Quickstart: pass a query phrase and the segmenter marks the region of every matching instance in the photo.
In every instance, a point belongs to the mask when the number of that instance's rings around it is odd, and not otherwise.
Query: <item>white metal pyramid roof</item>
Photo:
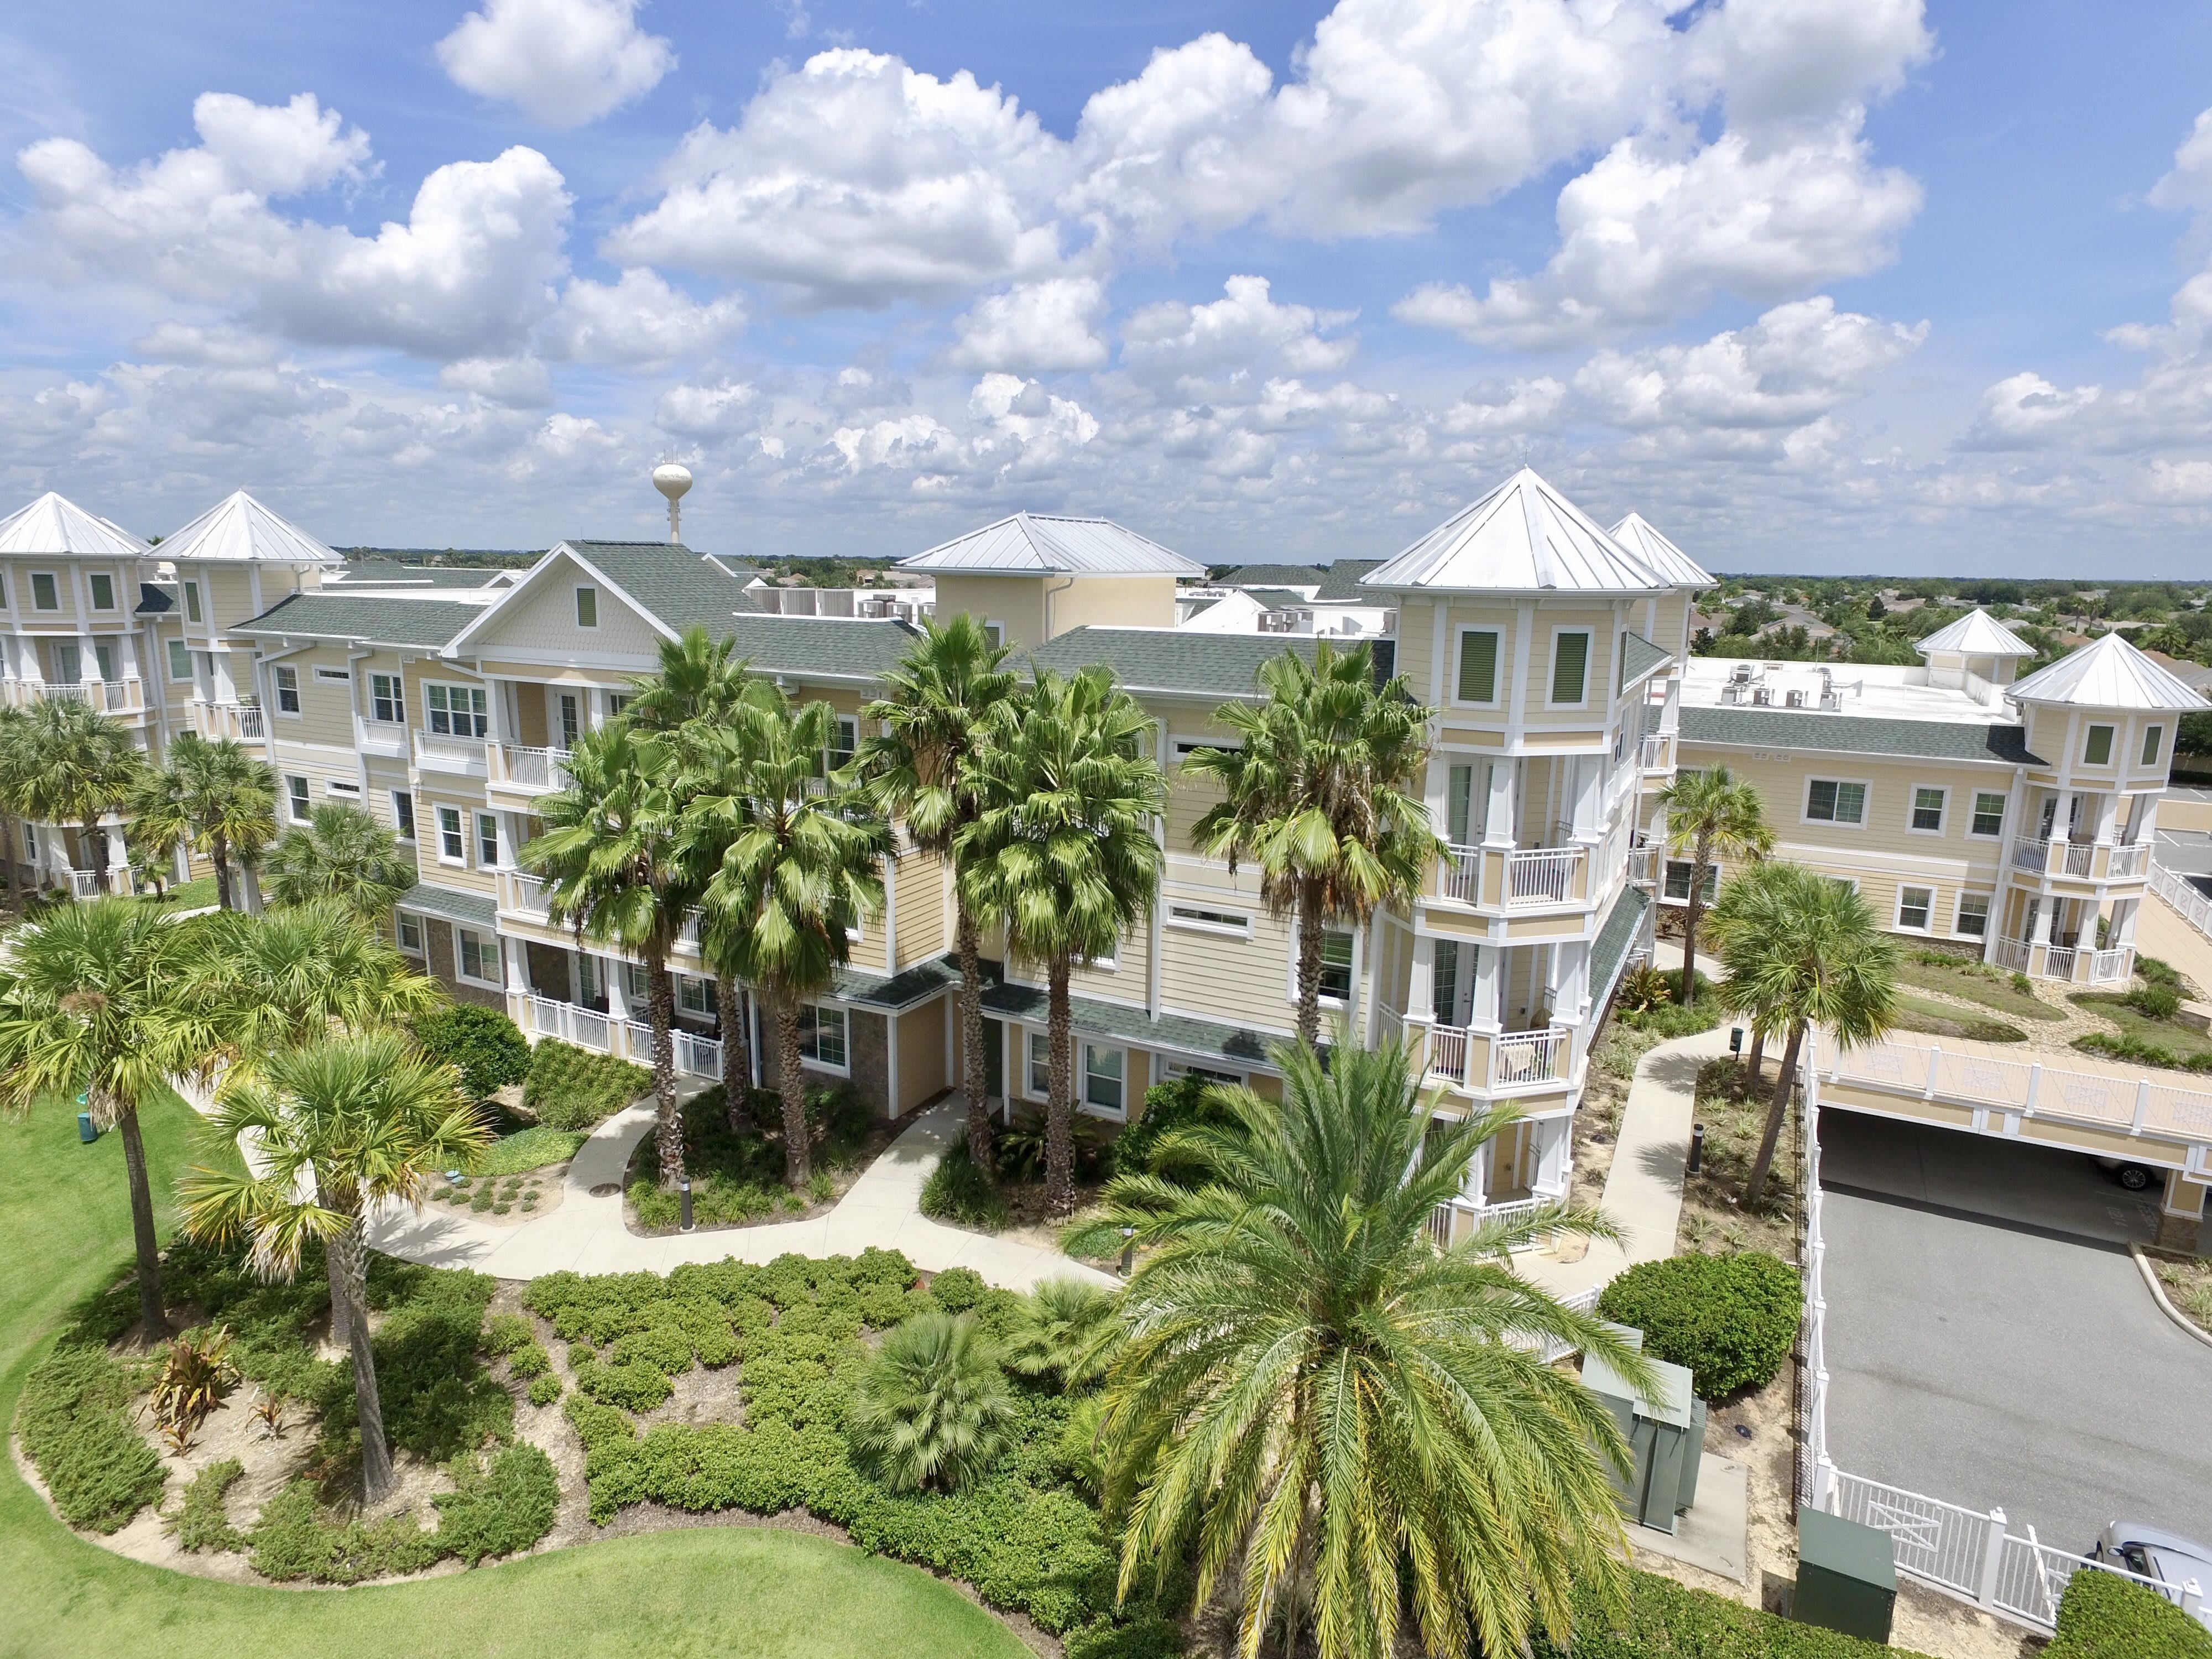
[[[1669,578],[1647,566],[1535,473],[1525,468],[1363,578],[1361,586],[1372,588],[1510,592],[1653,592],[1673,586]]]
[[[1180,577],[1203,577],[1205,567],[1109,520],[1032,514],[1022,512],[898,562],[902,568],[1003,574],[1171,574]]]
[[[2106,635],[2007,689],[2005,695],[2020,702],[2084,707],[2102,709],[2203,711],[2206,699],[2116,633]]]
[[[2033,657],[2036,652],[1985,611],[1976,608],[1964,617],[1919,641],[1915,649],[1924,657],[1935,652],[1957,653],[1971,656],[2006,658]]]
[[[0,554],[34,556],[76,555],[128,558],[142,556],[148,551],[145,542],[108,520],[88,513],[58,493],[50,491],[0,520]]]
[[[1701,588],[1712,586],[1715,579],[1639,514],[1631,513],[1607,532],[1615,541],[1678,588]]]
[[[343,559],[328,546],[265,507],[241,489],[225,499],[157,544],[156,557],[179,562],[211,561],[302,564],[343,564]]]

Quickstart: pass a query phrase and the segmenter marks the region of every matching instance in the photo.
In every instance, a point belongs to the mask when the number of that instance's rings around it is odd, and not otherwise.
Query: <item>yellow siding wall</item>
[[[1046,596],[1047,621],[1054,636],[1081,626],[1146,627],[1169,628],[1174,626],[1176,582],[1171,574],[1140,576],[1085,576],[1050,580]]]
[[[530,588],[503,604],[498,621],[476,641],[486,655],[496,655],[502,647],[535,656],[601,660],[613,655],[640,659],[640,672],[649,669],[662,636],[605,585],[565,556],[538,575]],[[597,629],[585,629],[577,626],[575,590],[580,585],[598,588]]]
[[[1034,647],[1044,641],[1043,579],[1030,576],[1001,577],[948,573],[939,576],[936,585],[936,616],[945,621],[961,612],[1004,625],[1004,642],[1009,646]]]
[[[950,1059],[945,1042],[944,1011],[940,1002],[934,1001],[896,1016],[899,1064],[899,1092],[894,1105],[896,1114],[909,1112],[951,1085]]]

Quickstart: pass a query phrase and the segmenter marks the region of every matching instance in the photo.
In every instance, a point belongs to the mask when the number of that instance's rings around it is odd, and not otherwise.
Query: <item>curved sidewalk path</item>
[[[444,1205],[386,1206],[368,1225],[369,1244],[387,1254],[427,1266],[470,1268],[503,1279],[530,1279],[563,1269],[592,1274],[643,1271],[665,1274],[681,1264],[733,1260],[763,1264],[787,1253],[816,1258],[857,1254],[871,1246],[902,1252],[921,1272],[969,1267],[994,1287],[1026,1291],[1047,1278],[1076,1278],[1109,1286],[1120,1281],[1052,1249],[946,1226],[920,1212],[921,1191],[939,1158],[963,1133],[964,1111],[956,1100],[924,1112],[881,1153],[827,1214],[803,1220],[660,1236],[641,1236],[626,1227],[621,1192],[595,1198],[591,1188],[621,1183],[635,1146],[653,1127],[651,1105],[634,1106],[605,1121],[580,1147],[566,1174],[561,1206],[548,1214],[515,1224],[496,1225]]]
[[[1712,1030],[1661,1043],[1639,1058],[1623,1109],[1618,1139],[1600,1204],[1625,1235],[1620,1243],[1593,1239],[1581,1261],[1566,1264],[1534,1250],[1516,1255],[1515,1266],[1522,1275],[1562,1298],[1596,1291],[1632,1265],[1673,1255],[1680,1222],[1682,1188],[1692,1126],[1696,1075],[1705,1061],[1729,1053],[1729,1027],[1726,1022]]]

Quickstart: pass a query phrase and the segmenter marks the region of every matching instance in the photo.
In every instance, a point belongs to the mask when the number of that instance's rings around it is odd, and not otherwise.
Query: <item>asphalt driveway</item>
[[[2072,1550],[2085,1547],[2106,1522],[2121,1515],[2212,1540],[2212,1350],[2176,1328],[2154,1305],[2120,1238],[2140,1233],[2134,1200],[2085,1160],[1833,1111],[1823,1116],[1830,1442],[1837,1465],[1849,1471],[1973,1508],[2002,1505],[2013,1524]]]

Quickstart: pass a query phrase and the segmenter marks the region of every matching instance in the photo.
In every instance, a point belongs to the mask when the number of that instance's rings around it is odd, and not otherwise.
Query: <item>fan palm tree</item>
[[[279,1054],[341,1033],[393,1027],[442,1006],[446,994],[434,980],[418,973],[351,908],[324,898],[255,917],[231,911],[209,919],[183,992],[217,1012],[225,1040],[218,1054],[229,1075],[243,1077]],[[340,1258],[329,1253],[333,1340],[342,1345],[349,1340],[348,1301],[339,1280]]]
[[[204,1074],[222,1037],[216,1011],[184,992],[198,946],[197,927],[128,898],[105,897],[55,909],[13,933],[0,974],[0,1102],[14,1112],[82,1097],[97,1126],[120,1132],[131,1196],[141,1315],[146,1340],[157,1340],[164,1328],[155,1220],[137,1114],[146,1102],[167,1089],[171,1077]]]
[[[1712,953],[1718,957],[1729,975],[1718,988],[1726,1012],[1747,1020],[1752,1041],[1745,1063],[1748,1087],[1757,1089],[1763,1080],[1763,1060],[1767,1033],[1756,1019],[1750,1018],[1757,1010],[1747,1000],[1747,981],[1737,973],[1757,939],[1746,927],[1746,918],[1756,916],[1761,908],[1760,890],[1772,881],[1786,881],[1796,866],[1766,858],[1748,864],[1721,885],[1714,904],[1705,915],[1702,927]]]
[[[1773,832],[1764,820],[1760,797],[1751,784],[1735,780],[1724,765],[1699,771],[1681,771],[1659,798],[1667,812],[1666,843],[1668,853],[1686,855],[1691,866],[1685,921],[1681,999],[1684,1006],[1693,1005],[1696,992],[1695,946],[1704,902],[1704,887],[1716,860],[1734,863],[1765,857],[1774,844]]]
[[[668,961],[694,898],[679,853],[680,798],[673,784],[677,750],[670,735],[641,732],[618,722],[580,738],[566,764],[569,782],[538,803],[545,831],[521,849],[522,865],[546,878],[544,895],[550,919],[570,927],[576,938],[613,944],[645,963],[657,1116],[656,1135],[660,1185],[672,1190],[684,1175],[682,1121],[677,1105],[673,1042],[674,988]]]
[[[702,626],[693,624],[677,641],[661,642],[658,675],[633,682],[637,692],[620,717],[640,730],[677,734],[690,722],[724,720],[745,696],[750,684],[745,661],[734,656],[734,641],[714,641]],[[750,1107],[752,1068],[740,979],[702,933],[702,957],[714,972],[722,1043],[721,1069],[726,1114],[732,1133],[750,1133],[753,1127]],[[711,877],[712,868],[694,868],[690,883],[696,890]],[[690,852],[712,862],[719,858],[719,849],[692,845]]]
[[[1117,1298],[1103,1286],[1072,1279],[1057,1277],[1040,1283],[1021,1301],[1007,1342],[1006,1364],[1023,1376],[1054,1376],[1071,1389],[1096,1380],[1108,1369],[1124,1334]]]
[[[917,848],[948,858],[961,831],[980,815],[975,764],[993,708],[1015,693],[1018,678],[1002,666],[1007,651],[994,644],[977,618],[961,612],[946,623],[926,620],[922,636],[885,678],[886,695],[869,703],[862,713],[882,727],[862,745],[858,763],[872,799],[887,816],[902,820]],[[956,881],[956,946],[961,977],[960,1006],[963,1077],[969,1160],[988,1175],[993,1168],[979,926]]]
[[[1793,1085],[1804,1037],[1812,1026],[1825,1027],[1843,1048],[1877,1040],[1893,1027],[1899,1011],[1895,950],[1863,897],[1849,884],[1797,865],[1782,866],[1748,890],[1729,933],[1740,948],[1731,955],[1731,999],[1747,1012],[1756,1031],[1787,1038],[1779,1074],[1771,1095],[1759,1146],[1742,1196],[1745,1208],[1756,1207],[1763,1197]]]
[[[269,853],[266,862],[273,896],[279,905],[299,905],[321,897],[337,901],[374,924],[388,918],[398,897],[416,883],[414,860],[400,853],[394,833],[360,807],[340,802],[325,802],[315,807],[308,823],[286,830]]]
[[[978,814],[954,837],[953,854],[962,902],[980,924],[1004,926],[1009,952],[1042,966],[1048,983],[1048,1079],[1046,1149],[1046,1204],[1054,1214],[1072,1209],[1073,1194],[1073,1029],[1070,980],[1078,960],[1109,955],[1153,903],[1164,860],[1152,828],[1164,804],[1164,783],[1158,764],[1141,753],[1150,717],[1099,667],[1066,677],[1042,669],[1030,688],[995,705],[988,725],[988,739],[974,754]]]
[[[99,820],[129,804],[147,771],[146,759],[125,727],[74,697],[48,697],[36,703],[26,716],[20,744],[21,783],[26,815],[39,821],[79,827],[81,860],[105,883],[109,865],[107,841]]]
[[[275,774],[240,743],[227,738],[211,741],[186,731],[170,740],[166,765],[143,778],[132,802],[133,832],[142,847],[169,851],[185,844],[212,861],[220,908],[225,911],[240,908],[233,879],[234,861],[250,869],[276,836]]]
[[[441,1169],[473,1158],[490,1137],[452,1068],[430,1060],[399,1033],[387,1030],[335,1036],[277,1054],[252,1076],[227,1080],[210,1125],[226,1144],[252,1133],[260,1174],[194,1167],[183,1180],[186,1231],[217,1242],[247,1237],[258,1267],[273,1279],[295,1274],[308,1240],[319,1240],[337,1261],[362,1442],[364,1501],[374,1504],[391,1491],[393,1477],[367,1316],[365,1221],[379,1202],[420,1203],[427,1184]]]
[[[1469,1163],[1516,1114],[1504,1107],[1462,1125],[1433,1121],[1396,1045],[1370,1052],[1336,1044],[1327,1066],[1304,1044],[1276,1055],[1286,1075],[1282,1103],[1228,1091],[1238,1121],[1170,1132],[1203,1141],[1218,1179],[1198,1191],[1162,1187],[1133,1211],[1153,1248],[1122,1296],[1128,1338],[1105,1382],[1106,1506],[1121,1529],[1122,1591],[1195,1555],[1201,1605],[1225,1571],[1242,1568],[1241,1652],[1250,1659],[1273,1624],[1290,1653],[1310,1633],[1323,1659],[1387,1659],[1407,1617],[1428,1654],[1523,1653],[1532,1625],[1564,1641],[1577,1589],[1616,1597],[1622,1585],[1623,1524],[1607,1471],[1626,1472],[1628,1451],[1605,1407],[1573,1376],[1545,1364],[1535,1344],[1549,1338],[1603,1357],[1647,1388],[1646,1364],[1601,1322],[1516,1275],[1506,1257],[1540,1228],[1591,1237],[1614,1233],[1594,1211],[1551,1206],[1542,1217],[1488,1223],[1470,1239],[1440,1251],[1425,1231],[1432,1210],[1457,1194]]]
[[[1364,924],[1380,906],[1412,900],[1445,849],[1415,788],[1426,759],[1428,715],[1401,679],[1376,688],[1370,646],[1340,653],[1322,640],[1311,663],[1291,650],[1265,664],[1258,676],[1264,702],[1223,704],[1213,718],[1233,734],[1237,746],[1200,748],[1182,762],[1185,774],[1218,783],[1224,794],[1194,825],[1193,843],[1206,855],[1225,858],[1232,875],[1245,860],[1259,866],[1262,897],[1274,914],[1297,918],[1297,1030],[1304,1042],[1319,1043],[1327,930]]]
[[[972,1313],[930,1312],[909,1319],[891,1332],[857,1380],[846,1426],[855,1461],[863,1470],[893,1491],[956,1488],[980,1474],[997,1455],[1016,1411],[997,1352]]]
[[[837,713],[824,702],[794,708],[772,686],[760,685],[718,726],[693,727],[684,781],[687,837],[720,854],[702,899],[708,948],[765,995],[775,1024],[787,1178],[794,1189],[804,1188],[812,1173],[800,1036],[804,1009],[832,986],[836,971],[849,957],[849,933],[883,906],[882,861],[890,844],[888,826],[842,775],[823,775],[824,757],[838,740]]]

